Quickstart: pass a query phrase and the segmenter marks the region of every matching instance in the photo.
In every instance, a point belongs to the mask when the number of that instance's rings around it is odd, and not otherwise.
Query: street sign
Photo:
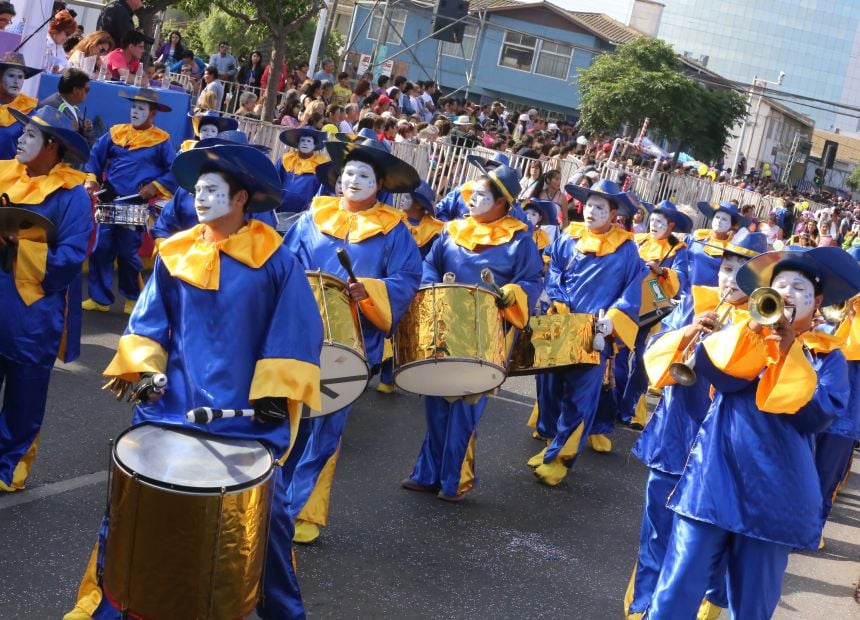
[[[361,76],[370,69],[371,59],[371,55],[367,54],[361,54],[356,73],[356,75]]]
[[[393,71],[394,64],[394,60],[387,60],[380,65],[380,75],[384,75],[389,77],[392,75]]]

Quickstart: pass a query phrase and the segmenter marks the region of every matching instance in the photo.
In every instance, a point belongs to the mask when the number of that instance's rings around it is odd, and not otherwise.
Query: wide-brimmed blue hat
[[[194,135],[199,137],[199,131],[201,126],[206,125],[215,125],[218,129],[219,133],[230,130],[236,130],[238,127],[238,120],[231,118],[222,116],[216,111],[208,110],[201,114],[197,114],[189,111],[188,116],[191,120],[192,127]]]
[[[328,141],[325,145],[331,160],[340,170],[354,152],[358,152],[375,163],[378,170],[384,173],[382,189],[391,193],[409,193],[415,190],[420,185],[420,178],[416,170],[409,164],[390,153],[385,149],[363,143],[347,143],[336,141]]]
[[[757,288],[764,286],[770,286],[776,270],[796,270],[808,274],[821,289],[823,296],[821,305],[825,306],[837,304],[847,300],[860,292],[860,266],[850,254],[837,247],[802,248],[793,246],[785,250],[768,252],[751,259],[741,267],[737,274],[737,281],[739,288],[749,295]]]
[[[342,166],[332,161],[328,161],[318,165],[315,170],[315,175],[322,185],[332,194],[334,194],[337,181],[342,171]]]
[[[7,69],[14,68],[23,70],[26,80],[43,71],[43,69],[27,66],[24,55],[22,53],[14,51],[7,51],[0,60],[0,77]]]
[[[301,127],[297,128],[290,128],[283,131],[279,136],[280,141],[289,146],[294,148],[298,148],[298,142],[300,137],[310,137],[314,139],[315,146],[315,150],[319,150],[323,148],[328,136],[327,132],[320,131],[310,127]]]
[[[142,88],[129,92],[121,92],[119,96],[131,102],[135,102],[136,101],[146,103],[153,107],[157,110],[163,112],[168,112],[173,111],[171,107],[159,101],[158,93],[154,90],[149,88]]]
[[[733,225],[746,226],[749,224],[749,219],[741,215],[737,206],[728,202],[720,202],[716,208],[710,203],[706,201],[701,201],[697,203],[697,208],[710,220],[718,212],[723,212],[729,215]]]
[[[704,245],[722,250],[724,255],[728,253],[745,258],[752,258],[768,251],[768,243],[766,233],[758,232],[750,232],[747,228],[743,228],[736,232],[724,247],[710,244],[705,241]]]
[[[608,200],[617,210],[619,215],[627,216],[631,216],[638,207],[638,205],[633,203],[627,192],[623,192],[619,186],[613,181],[606,179],[601,179],[593,184],[590,188],[580,186],[569,183],[564,188],[566,192],[584,204],[590,196],[595,195],[600,196]]]
[[[64,146],[66,158],[79,162],[86,161],[89,157],[90,149],[85,139],[76,131],[70,118],[60,112],[57,108],[50,106],[42,106],[31,117],[11,107],[7,107],[8,112],[14,117],[17,122],[25,126],[31,122],[39,128],[42,132],[55,138]]]
[[[525,211],[533,209],[539,212],[542,218],[542,225],[556,225],[558,221],[559,204],[549,200],[527,199],[520,204],[521,208]]]
[[[194,194],[196,182],[203,172],[218,171],[227,173],[241,186],[249,192],[249,200],[245,210],[252,213],[262,212],[276,209],[280,203],[280,181],[275,166],[267,156],[255,148],[236,144],[230,144],[201,148],[194,148],[179,154],[172,164],[171,171],[180,186]]]
[[[693,222],[691,218],[679,210],[676,205],[669,201],[664,199],[649,211],[652,214],[662,214],[671,222],[675,224],[674,232],[685,233],[692,231],[693,226]]]
[[[425,180],[421,180],[419,187],[410,193],[414,202],[419,203],[423,209],[432,215],[435,213],[436,193]]]
[[[491,181],[500,191],[508,203],[512,205],[521,190],[520,185],[521,174],[518,171],[505,164],[498,164],[491,168],[486,167],[480,162],[476,161],[472,162],[482,173],[488,177]],[[461,192],[466,203],[469,202],[468,198]]]
[[[194,148],[207,148],[213,146],[236,144],[244,146],[249,146],[258,150],[264,153],[269,153],[271,149],[267,146],[250,143],[244,131],[235,130],[227,130],[220,132],[217,137],[200,140],[195,144]]]
[[[502,165],[510,166],[510,158],[504,153],[498,151],[490,158],[474,154],[467,155],[467,160],[469,164],[479,167],[479,169],[486,170],[492,169]]]

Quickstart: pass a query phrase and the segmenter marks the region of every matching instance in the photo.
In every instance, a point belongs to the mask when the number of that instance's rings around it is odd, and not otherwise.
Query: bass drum
[[[535,316],[530,318],[527,328],[518,332],[512,343],[512,350],[508,367],[509,374],[513,376],[542,373],[578,364],[598,364],[600,360],[600,352],[593,349],[595,326],[595,318],[593,314],[572,313]]]

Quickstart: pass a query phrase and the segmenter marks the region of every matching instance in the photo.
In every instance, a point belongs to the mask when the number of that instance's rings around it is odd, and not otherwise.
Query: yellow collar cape
[[[730,243],[732,234],[725,240],[716,239],[711,229],[698,229],[692,233],[695,240],[699,241],[703,241],[707,244],[724,248]],[[720,249],[707,245],[702,246],[706,255],[713,256],[722,256],[722,252]]]
[[[286,171],[296,174],[314,174],[318,165],[329,161],[328,157],[320,154],[315,154],[310,157],[305,159],[301,158],[298,151],[290,151],[283,154],[281,162]]]
[[[133,150],[155,146],[169,139],[169,134],[157,127],[153,126],[145,130],[137,130],[130,124],[113,125],[110,130],[111,139],[117,146]]]
[[[25,114],[29,114],[36,106],[38,102],[37,100],[21,93],[8,104],[0,104],[0,126],[7,127],[18,121],[8,112],[8,108],[11,107]]]
[[[598,256],[605,256],[613,253],[625,242],[633,239],[633,234],[620,228],[613,224],[611,229],[607,232],[602,234],[592,233],[585,224],[577,222],[569,225],[566,231],[572,238],[577,239],[576,249],[583,253],[592,253]]]
[[[46,175],[30,177],[27,172],[26,167],[15,159],[0,161],[0,187],[4,193],[8,194],[10,201],[14,204],[22,204],[35,205],[43,203],[48,196],[58,189],[70,189],[83,184],[86,178],[85,173],[74,169],[65,163],[59,163]]]
[[[845,340],[838,335],[831,335],[818,330],[810,330],[800,334],[797,338],[803,345],[818,354],[829,353],[844,346]]]
[[[198,139],[186,139],[181,143],[179,151],[181,153],[191,149],[198,143]]]
[[[694,314],[698,314],[715,310],[719,304],[720,296],[719,289],[715,287],[692,285],[691,290],[694,306]],[[731,307],[731,322],[734,324],[744,319],[748,318],[748,306],[745,300],[742,304]],[[722,315],[727,307],[725,304],[717,311],[718,315]]]
[[[321,197],[313,198],[311,206],[313,220],[321,232],[342,240],[346,240],[352,243],[356,243],[380,234],[385,235],[405,219],[403,212],[378,202],[372,207],[363,211],[353,213],[341,208],[341,197]]]
[[[469,217],[451,221],[446,224],[446,229],[456,244],[472,251],[479,246],[495,246],[502,245],[511,241],[516,233],[521,230],[528,230],[528,226],[521,221],[511,216],[507,215],[495,221],[487,223],[480,223]]]
[[[533,234],[533,240],[537,246],[538,250],[542,252],[550,243],[549,235],[543,230],[539,228],[536,228]]]
[[[159,255],[170,275],[204,290],[218,290],[220,282],[220,253],[222,252],[246,266],[256,269],[264,265],[283,243],[283,238],[273,229],[257,220],[249,220],[246,225],[223,241],[212,243],[207,242],[203,237],[204,225],[200,224],[188,230],[175,234],[159,244]]]
[[[674,246],[670,246],[668,239],[655,240],[649,233],[642,233],[636,236],[636,243],[639,244],[639,255],[645,261],[655,260],[660,261],[672,257],[681,249],[687,246],[682,242],[678,242]]]
[[[422,247],[440,234],[445,223],[428,215],[424,215],[417,225],[413,226],[407,219],[406,223],[412,234],[418,246]]]

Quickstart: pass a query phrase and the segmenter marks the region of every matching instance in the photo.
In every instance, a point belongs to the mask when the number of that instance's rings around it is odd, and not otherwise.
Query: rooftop
[[[860,161],[860,139],[850,137],[825,130],[815,129],[813,133],[810,156],[820,158],[823,150],[825,141],[830,140],[838,143],[837,155],[836,160],[854,164]]]

